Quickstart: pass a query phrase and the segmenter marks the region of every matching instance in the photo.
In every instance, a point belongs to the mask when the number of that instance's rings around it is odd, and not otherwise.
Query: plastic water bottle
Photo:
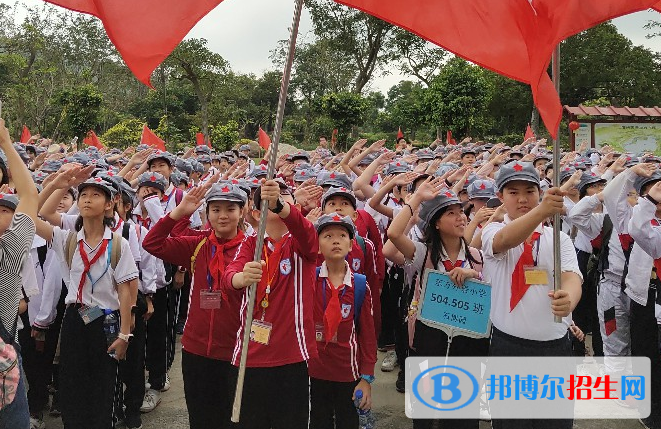
[[[104,331],[106,338],[108,348],[118,337],[119,321],[118,316],[114,312],[110,311],[106,311],[103,326]],[[109,355],[115,359],[115,353],[110,351]]]
[[[355,397],[354,404],[357,410],[359,418],[359,429],[374,429],[375,425],[375,419],[373,415],[370,410],[362,410],[360,407],[360,403],[363,397],[363,393],[360,389],[355,392]]]

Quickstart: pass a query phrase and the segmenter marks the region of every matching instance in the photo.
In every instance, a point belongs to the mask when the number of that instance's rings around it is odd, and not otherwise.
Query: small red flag
[[[102,21],[109,38],[116,47],[128,67],[140,81],[151,87],[150,77],[155,68],[163,62],[198,21],[219,4],[223,0],[197,0],[193,1],[171,0],[46,0],[49,2],[69,9],[98,17]]]
[[[196,145],[199,146],[206,145],[209,147],[211,147],[210,140],[207,138],[205,138],[204,134],[200,132],[198,133],[196,133]]]
[[[31,136],[31,134],[27,126],[25,125],[24,124],[21,135],[20,140],[21,143],[25,144],[30,140]]]
[[[141,139],[141,144],[145,144],[149,146],[153,146],[162,151],[166,151],[165,142],[157,136],[144,124]]]
[[[260,127],[259,128],[259,133],[258,140],[259,146],[266,150],[267,149],[268,149],[271,143],[271,140],[267,133]]]
[[[456,141],[452,136],[452,131],[448,129],[447,134],[446,141],[447,145],[456,145]]]
[[[399,139],[404,137],[404,135],[401,129],[401,127],[399,127],[397,135],[397,140],[399,140]]]
[[[90,130],[87,134],[85,138],[83,139],[83,143],[88,146],[97,147],[95,148],[101,149],[104,147],[103,145],[93,130]]]
[[[528,139],[535,138],[535,135],[530,125],[531,124],[528,124],[526,130],[524,138],[524,141],[527,141]]]

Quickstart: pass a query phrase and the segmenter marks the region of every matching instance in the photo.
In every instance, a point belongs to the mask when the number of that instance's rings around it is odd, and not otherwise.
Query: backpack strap
[[[358,330],[359,326],[359,323],[362,306],[365,298],[367,286],[366,276],[361,274],[354,274],[354,324]]]
[[[40,246],[35,250],[37,250],[38,260],[40,266],[43,274],[44,269],[44,265],[46,260],[48,248],[47,249],[47,244],[42,245],[44,246]]]
[[[207,241],[208,237],[205,236],[198,244],[195,249],[193,254],[191,257],[191,279],[195,278],[194,277],[195,266],[196,262],[197,256],[199,252],[203,246]]]
[[[613,229],[613,224],[610,216],[606,214],[603,221],[602,228],[602,245],[599,254],[598,259],[597,270],[601,275],[603,279],[604,272],[609,268],[609,264],[608,260],[609,256],[609,243],[612,235]]]
[[[177,207],[181,202],[183,200],[184,194],[183,190],[179,188],[176,188],[175,191],[175,202]]]
[[[366,260],[366,243],[364,238],[358,235],[356,235],[356,240],[362,250],[364,259]]]
[[[128,241],[129,240],[130,228],[130,224],[126,222],[124,222],[123,225],[122,233],[122,237]]]
[[[122,245],[122,237],[115,231],[112,236],[111,247],[112,245],[111,254],[111,266],[114,271],[121,257]]]
[[[71,270],[72,266],[73,259],[77,243],[77,235],[76,231],[69,231],[69,233],[66,242],[65,250],[66,262],[68,266],[69,270]]]

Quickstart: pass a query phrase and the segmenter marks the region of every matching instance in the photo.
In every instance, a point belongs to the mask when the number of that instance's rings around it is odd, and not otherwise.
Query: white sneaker
[[[159,391],[151,389],[146,391],[142,405],[140,409],[141,412],[146,413],[153,411],[161,402],[161,395]]]
[[[46,427],[44,420],[32,417],[30,417],[30,429],[45,429]]]
[[[160,389],[160,392],[165,392],[169,390],[171,386],[170,378],[168,373],[166,373],[165,380],[164,384],[162,389]]]
[[[398,365],[397,360],[397,356],[395,351],[388,351],[385,356],[382,362],[381,367],[381,371],[384,372],[389,372],[393,371],[396,366]]]

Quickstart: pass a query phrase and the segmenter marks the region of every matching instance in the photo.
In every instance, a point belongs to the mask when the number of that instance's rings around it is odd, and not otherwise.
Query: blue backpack
[[[359,323],[360,315],[366,292],[367,285],[366,276],[361,274],[354,273],[354,323],[357,329],[359,327]],[[321,267],[316,267],[316,278],[318,279]]]

